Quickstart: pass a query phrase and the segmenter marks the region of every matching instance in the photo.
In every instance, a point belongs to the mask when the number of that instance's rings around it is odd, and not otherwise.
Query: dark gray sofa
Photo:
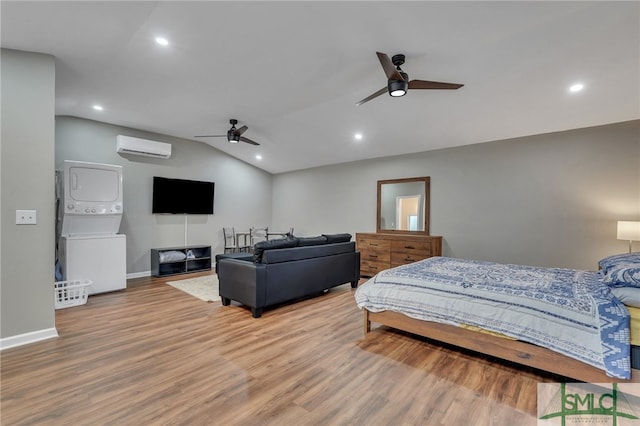
[[[221,258],[216,265],[219,282],[219,292],[223,305],[228,306],[232,299],[249,307],[254,318],[260,318],[265,307],[321,293],[330,288],[349,282],[352,288],[356,288],[359,279],[360,253],[355,250],[355,241],[332,243],[329,237],[329,242],[319,243],[319,237],[303,239],[289,238],[289,243],[279,240],[274,240],[257,247],[254,262],[235,258]],[[312,243],[315,245],[297,245]]]

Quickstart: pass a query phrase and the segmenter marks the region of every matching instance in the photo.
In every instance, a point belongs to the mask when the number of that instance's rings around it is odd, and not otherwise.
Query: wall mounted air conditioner
[[[144,139],[121,135],[117,135],[117,140],[116,149],[117,153],[139,155],[166,159],[171,157],[171,151],[172,147],[171,144]]]

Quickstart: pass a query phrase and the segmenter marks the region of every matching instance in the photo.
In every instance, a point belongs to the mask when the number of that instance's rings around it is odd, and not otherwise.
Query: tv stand
[[[151,274],[156,277],[160,277],[209,270],[211,270],[211,246],[201,246],[192,246],[157,248],[151,249]]]

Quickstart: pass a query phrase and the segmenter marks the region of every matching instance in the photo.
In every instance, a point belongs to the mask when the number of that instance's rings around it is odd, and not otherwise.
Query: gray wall
[[[377,180],[423,176],[431,176],[431,234],[443,236],[443,255],[456,257],[544,266],[595,269],[597,260],[607,255],[626,251],[629,243],[616,240],[616,220],[640,220],[640,121],[629,122],[400,156],[335,165],[276,175],[273,182],[274,227],[296,225],[296,234],[311,235],[330,232],[375,232]]]
[[[55,168],[61,170],[64,160],[86,161],[123,166],[123,181],[124,211],[120,233],[127,235],[127,274],[143,273],[150,270],[150,248],[182,246],[185,240],[185,215],[160,215],[151,213],[153,176],[210,181],[215,182],[214,215],[188,215],[187,220],[187,243],[194,245],[203,244],[212,246],[214,254],[223,252],[224,245],[222,227],[233,226],[240,230],[248,230],[250,226],[262,226],[271,224],[272,178],[270,174],[238,160],[206,144],[202,143],[74,117],[58,116],[55,125]],[[161,159],[116,153],[116,137],[119,134],[172,143],[172,155],[170,159]]]
[[[52,56],[2,49],[0,54],[1,70],[1,122],[0,179],[1,193],[0,234],[1,238],[0,271],[0,338],[31,333],[54,328],[53,274],[54,238],[52,231],[54,224],[54,130],[55,78],[54,60]],[[37,211],[37,225],[15,225],[17,209],[31,209]]]

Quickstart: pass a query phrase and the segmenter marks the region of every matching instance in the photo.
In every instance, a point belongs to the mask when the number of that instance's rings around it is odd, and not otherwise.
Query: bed
[[[628,307],[611,292],[623,288],[637,294],[640,290],[640,252],[604,258],[600,263],[601,271],[587,271],[558,268],[546,268],[440,257],[434,257],[380,272],[358,288],[355,295],[357,305],[364,310],[365,335],[371,331],[373,322],[471,350],[586,382],[640,381],[640,371],[631,368],[631,317]]]

